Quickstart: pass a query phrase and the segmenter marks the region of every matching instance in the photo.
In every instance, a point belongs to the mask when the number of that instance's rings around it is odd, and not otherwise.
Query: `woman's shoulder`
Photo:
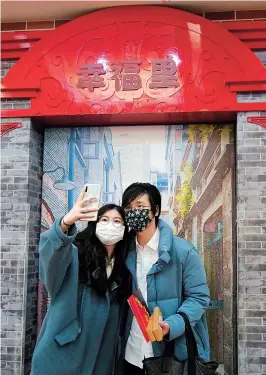
[[[56,219],[50,228],[40,234],[40,250],[47,247],[48,246],[54,248],[55,250],[73,243],[74,242],[77,232],[76,227],[75,225],[71,226],[69,231],[67,232],[69,233],[64,233],[61,227],[61,219]]]

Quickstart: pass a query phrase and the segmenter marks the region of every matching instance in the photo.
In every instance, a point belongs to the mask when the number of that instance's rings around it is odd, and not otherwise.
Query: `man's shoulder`
[[[187,240],[181,237],[174,235],[172,229],[167,223],[162,220],[160,220],[159,225],[160,236],[162,236],[164,240],[168,242],[168,245],[170,242],[172,238],[172,250],[174,251],[187,253],[194,248],[193,244]]]
[[[194,245],[190,242],[182,237],[176,236],[178,235],[173,235],[173,246],[178,250],[184,249],[185,251],[189,251],[193,249],[194,249]]]
[[[172,248],[175,258],[179,258],[183,263],[187,258],[190,252],[196,252],[195,248],[193,244],[187,240],[181,237],[173,235],[173,243]]]

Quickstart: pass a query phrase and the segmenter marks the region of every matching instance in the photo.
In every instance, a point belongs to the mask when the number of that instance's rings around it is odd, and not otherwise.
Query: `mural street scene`
[[[157,186],[162,196],[162,218],[172,227],[175,234],[191,241],[202,257],[205,266],[211,297],[211,302],[207,314],[210,338],[212,358],[222,364],[226,363],[228,373],[230,373],[233,339],[233,300],[235,286],[233,278],[233,250],[234,236],[232,230],[232,219],[234,215],[232,211],[235,185],[234,176],[234,156],[233,149],[234,139],[233,126],[203,125],[140,126],[128,127],[124,126],[110,127],[59,128],[51,128],[45,130],[42,206],[42,231],[48,230],[54,219],[63,216],[73,205],[85,183],[98,183],[102,185],[102,204],[111,203],[121,204],[122,192],[133,182],[149,182]],[[48,297],[41,283],[39,289],[39,328],[47,308]],[[82,221],[79,225],[79,230],[83,229],[87,224]]]

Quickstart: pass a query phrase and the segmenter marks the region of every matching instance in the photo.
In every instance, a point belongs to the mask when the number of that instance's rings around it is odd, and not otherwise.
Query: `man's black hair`
[[[124,210],[132,201],[133,201],[138,197],[147,194],[149,198],[152,213],[155,215],[158,210],[158,214],[159,215],[155,216],[156,225],[158,224],[158,220],[161,212],[161,195],[157,187],[149,183],[141,183],[137,182],[132,184],[124,191],[122,199],[122,206]]]

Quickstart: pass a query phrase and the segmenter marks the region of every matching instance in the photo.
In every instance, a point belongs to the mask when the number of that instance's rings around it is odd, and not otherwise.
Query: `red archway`
[[[249,48],[228,32],[210,21],[189,13],[170,8],[153,6],[115,7],[98,11],[76,19],[60,27],[41,40],[16,63],[3,81],[2,88],[2,98],[31,98],[31,107],[18,110],[4,110],[1,117],[40,117],[47,123],[58,123],[63,119],[65,123],[88,123],[88,119],[92,118],[94,122],[148,122],[152,119],[156,122],[163,120],[169,122],[187,119],[195,120],[195,113],[199,121],[212,119],[212,115],[219,113],[219,119],[231,118],[237,111],[266,110],[266,103],[237,103],[237,92],[266,91],[266,72],[262,64]]]

